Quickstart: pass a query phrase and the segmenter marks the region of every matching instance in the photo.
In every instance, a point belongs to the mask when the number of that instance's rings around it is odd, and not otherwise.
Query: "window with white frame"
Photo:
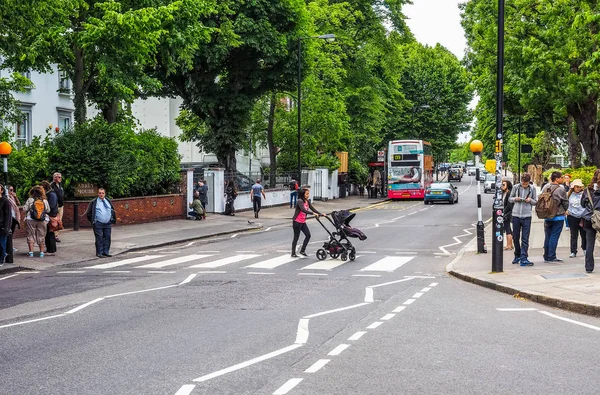
[[[66,130],[70,128],[72,124],[72,116],[73,112],[72,111],[59,109],[58,111],[57,109],[58,115],[58,126],[60,130],[61,131]]]
[[[71,82],[66,72],[64,71],[59,71],[58,75],[59,77],[59,89],[58,89],[60,93],[70,93],[71,89]]]
[[[31,143],[32,135],[31,121],[32,115],[32,111],[31,107],[21,107],[20,110],[23,116],[23,118],[19,122],[15,123],[15,129],[14,127],[15,135],[15,139],[17,147],[23,147]]]

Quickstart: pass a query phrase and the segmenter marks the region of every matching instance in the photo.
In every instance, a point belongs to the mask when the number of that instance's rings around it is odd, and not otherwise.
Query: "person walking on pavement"
[[[60,221],[62,221],[64,210],[64,190],[62,184],[62,174],[56,171],[53,175],[53,180],[51,184],[50,184],[52,188],[56,194],[58,201],[58,211],[57,216]],[[61,242],[58,231],[54,232],[55,236],[56,242]]]
[[[193,200],[189,205],[190,209],[192,209],[189,213],[188,211],[188,216],[192,219],[198,220],[202,220],[204,214],[204,210],[201,202],[199,198],[199,193],[198,191],[194,191],[194,195]]]
[[[306,222],[307,215],[316,215],[320,216],[324,215],[314,208],[310,202],[309,197],[309,189],[301,189],[293,218],[293,236],[291,257],[299,257],[296,253],[296,248],[300,235],[301,231],[304,235],[304,240],[299,254],[307,258],[306,248],[311,237],[310,231]]]
[[[6,254],[7,256],[6,247],[7,241],[7,237],[11,230],[12,216],[11,209],[11,205],[7,194],[4,186],[0,184],[0,266],[4,265]]]
[[[92,200],[88,206],[85,213],[94,230],[96,252],[96,256],[100,258],[110,257],[111,233],[112,224],[116,223],[116,214],[112,204],[108,198],[106,198],[106,193],[105,189],[101,188],[98,191],[98,197]]]
[[[584,192],[581,204],[585,209],[583,216],[584,222],[584,226],[586,237],[585,268],[587,273],[592,273],[594,269],[594,251],[597,234],[597,230],[592,227],[591,218],[594,210],[600,210],[600,169],[597,169],[594,173],[592,180]]]
[[[296,207],[299,187],[298,183],[295,179],[293,177],[289,185],[290,187],[290,208],[292,208]]]
[[[27,242],[29,251],[28,253],[28,257],[33,257],[33,248],[35,243],[39,246],[40,258],[44,257],[45,239],[47,229],[48,215],[50,208],[44,190],[41,186],[37,185],[37,186],[32,187],[29,193],[29,197],[24,206],[24,211],[26,215]]]
[[[14,235],[17,226],[21,228],[20,220],[21,222],[21,216],[19,206],[20,206],[20,202],[14,191],[14,187],[9,185],[9,193],[8,197],[11,208],[12,223],[11,224],[11,233]],[[13,247],[13,252],[19,251]]]
[[[57,218],[58,214],[58,198],[56,193],[49,182],[44,180],[41,185],[45,192],[48,203],[50,209],[48,213],[49,220],[47,223],[47,228],[45,238],[46,255],[53,255],[56,253],[57,249],[55,234],[51,227],[52,220]]]
[[[509,197],[509,202],[514,204],[512,212],[512,216],[514,251],[514,255],[513,264],[519,264],[522,266],[533,266],[533,264],[528,258],[528,252],[532,215],[532,208],[537,202],[537,193],[535,188],[531,183],[531,177],[527,172],[521,176],[521,183],[517,185],[513,188]]]
[[[565,221],[565,214],[569,205],[569,201],[563,185],[564,179],[561,172],[556,171],[551,173],[550,182],[542,189],[542,193],[548,190],[556,204],[557,209],[555,217],[549,218],[545,218],[544,223],[545,236],[544,243],[544,261],[547,263],[556,263],[564,261],[556,256],[556,251],[561,232]]]
[[[255,218],[259,218],[259,211],[261,210],[262,202],[262,198],[266,199],[266,195],[265,195],[263,186],[261,184],[261,180],[257,179],[255,184],[252,187],[251,200],[252,198],[254,214]]]
[[[570,258],[575,258],[577,254],[577,247],[578,237],[581,236],[581,247],[585,256],[586,246],[586,236],[585,229],[580,224],[585,210],[581,203],[584,193],[584,186],[581,179],[574,179],[570,185],[570,189],[567,193],[569,205],[566,213],[567,217],[567,222],[570,232]]]
[[[512,183],[508,180],[504,180],[502,183],[501,189],[503,193],[504,211],[503,210],[504,229],[506,236],[506,240],[507,244],[504,250],[512,250],[514,249],[512,233],[512,212],[514,203],[509,202],[509,198],[512,190]]]

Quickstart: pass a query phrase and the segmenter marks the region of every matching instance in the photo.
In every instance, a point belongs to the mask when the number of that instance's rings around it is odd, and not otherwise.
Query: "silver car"
[[[484,193],[489,193],[487,192],[493,193],[495,190],[496,176],[493,174],[489,173],[485,175],[484,188]]]

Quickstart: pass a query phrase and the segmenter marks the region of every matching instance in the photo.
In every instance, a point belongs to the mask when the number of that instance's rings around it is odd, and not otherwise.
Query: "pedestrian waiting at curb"
[[[299,256],[296,253],[296,248],[301,232],[305,235],[299,254],[307,258],[306,249],[311,237],[310,231],[306,222],[307,215],[317,215],[322,216],[322,214],[311,205],[309,198],[309,189],[301,189],[293,218],[293,239],[291,256],[295,258]]]
[[[58,206],[57,219],[62,223],[63,216],[64,210],[64,191],[62,181],[62,174],[56,171],[53,175],[53,180],[51,184],[50,184],[52,188],[55,192],[58,200]],[[58,231],[56,230],[55,235],[56,242],[61,242]]]
[[[298,195],[299,186],[297,181],[293,177],[289,185],[290,189],[290,208],[292,208],[296,207]]]
[[[40,251],[39,256],[44,258],[45,238],[47,229],[48,215],[50,208],[44,190],[41,186],[38,185],[31,188],[29,192],[29,197],[24,206],[24,210],[26,214],[26,220],[25,218],[27,233],[28,257],[33,257],[34,255],[33,251],[34,243],[38,245]]]
[[[259,213],[261,209],[262,203],[262,198],[266,199],[266,195],[265,195],[263,186],[261,184],[261,180],[257,179],[255,184],[252,187],[252,191],[250,195],[253,205],[254,214],[255,218],[259,218]]]
[[[106,198],[106,191],[102,188],[98,188],[98,197],[94,199],[89,203],[85,213],[88,220],[92,225],[94,233],[95,240],[96,256],[99,258],[111,257],[110,253],[111,239],[112,224],[116,223],[116,214],[112,204],[108,198]]]
[[[7,241],[7,237],[10,232],[12,220],[11,205],[7,194],[3,185],[0,185],[0,266],[4,265],[6,255],[7,255],[6,247]]]
[[[578,238],[581,237],[581,246],[584,256],[586,249],[586,234],[583,225],[582,217],[585,210],[581,203],[584,193],[584,186],[581,179],[574,179],[571,183],[567,196],[568,196],[569,205],[566,213],[567,217],[567,222],[570,232],[570,258],[575,258],[577,254],[577,246]]]
[[[514,203],[509,202],[509,198],[512,190],[512,183],[508,180],[504,180],[502,183],[501,189],[503,193],[504,210],[503,213],[504,226],[504,230],[506,237],[506,246],[503,248],[506,250],[514,250],[512,231],[512,212]]]
[[[563,186],[564,180],[562,173],[557,171],[551,173],[550,182],[542,189],[541,193],[548,191],[555,205],[555,210],[554,215],[544,219],[544,228],[545,232],[544,247],[544,261],[548,263],[556,263],[564,261],[556,256],[556,250],[565,219],[565,213],[569,206],[567,194]]]
[[[11,215],[12,219],[11,226],[11,233],[14,235],[17,227],[22,228],[20,223],[21,219],[20,208],[19,210],[20,203],[14,191],[14,187],[10,185],[8,186],[9,190],[8,198],[11,206]],[[13,252],[17,252],[19,250],[13,247]]]
[[[57,221],[58,213],[58,198],[56,193],[53,189],[48,181],[42,181],[41,185],[45,192],[49,207],[47,227],[45,238],[45,248],[46,246],[45,255],[53,255],[57,252],[57,248],[55,234],[52,224]]]
[[[201,202],[199,198],[199,191],[194,191],[194,195],[193,200],[189,205],[189,206],[192,210],[188,213],[189,218],[192,219],[198,220],[202,220],[204,216],[204,209]]]
[[[512,212],[512,216],[514,252],[513,264],[519,264],[522,266],[533,266],[533,262],[529,261],[528,256],[529,241],[532,217],[532,208],[537,202],[537,193],[535,188],[531,183],[531,176],[527,173],[522,175],[520,184],[513,187],[509,198],[509,202],[514,204]]]
[[[592,226],[592,215],[594,214],[594,210],[600,210],[600,169],[597,169],[594,173],[592,180],[584,192],[581,204],[585,209],[583,216],[584,220],[584,228],[586,236],[585,268],[587,273],[592,273],[594,269],[594,251],[598,230]]]

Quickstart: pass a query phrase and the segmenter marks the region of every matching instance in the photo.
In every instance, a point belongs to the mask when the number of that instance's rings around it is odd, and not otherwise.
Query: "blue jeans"
[[[531,217],[521,218],[513,216],[512,220],[513,230],[513,241],[515,249],[514,252],[515,258],[519,258],[522,260],[528,258],[528,254],[529,240],[531,225]]]
[[[0,250],[1,248],[0,255],[0,262],[4,262],[5,258],[7,254],[6,248],[7,240],[7,235],[0,235]]]
[[[544,260],[549,261],[556,259],[556,250],[559,238],[563,228],[564,222],[562,218],[561,220],[551,221],[546,220],[544,225],[545,227],[544,254]]]
[[[108,255],[109,253],[111,242],[111,223],[101,223],[97,222],[93,224],[93,227],[95,239],[96,255]]]
[[[297,202],[298,191],[292,191],[290,194],[290,208],[296,206]]]

